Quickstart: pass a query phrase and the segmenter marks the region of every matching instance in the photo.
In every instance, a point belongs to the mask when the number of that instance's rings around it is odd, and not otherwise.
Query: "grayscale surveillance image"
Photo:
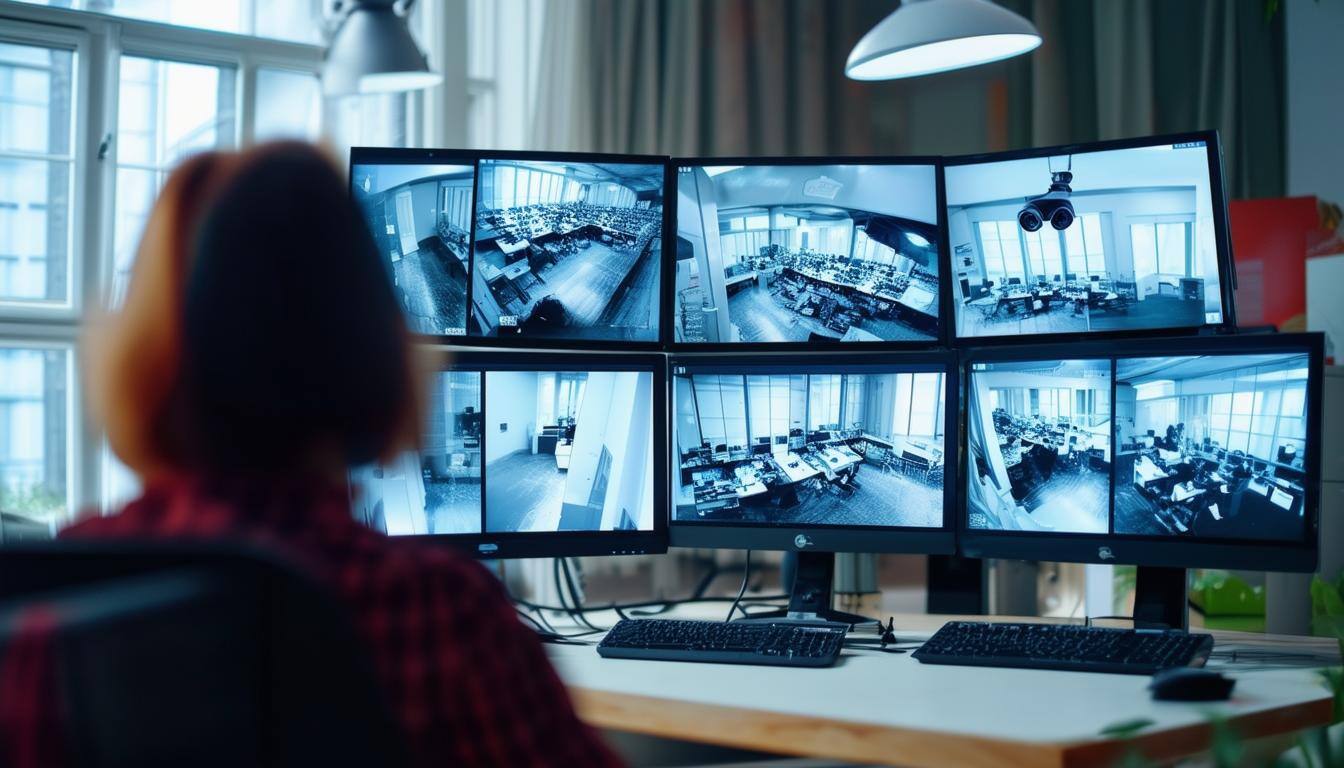
[[[837,164],[823,165],[691,166],[678,169],[677,239],[673,314],[675,341],[691,343],[856,342],[931,341],[939,335],[939,247],[935,167],[922,165]]]
[[[1028,334],[1049,334],[1192,327],[1223,322],[1214,204],[1205,142],[1191,142],[1043,157],[946,166],[945,179],[956,335],[963,338]]]
[[[970,528],[1017,531],[1079,533],[1108,533],[1111,460],[1111,365],[1109,360],[1057,360],[974,364],[966,390],[968,522]]]
[[[467,320],[468,261],[474,169],[467,165],[390,164],[359,164],[352,168],[353,195],[363,211],[379,251],[394,282],[396,294],[406,314],[409,328],[414,332],[429,335],[465,335]]]
[[[889,373],[742,373],[700,372],[693,366],[676,366],[673,377],[675,521],[682,522],[900,527],[938,527],[943,525],[943,480],[946,463],[944,435],[944,375],[941,371]]]
[[[485,526],[488,533],[653,530],[654,457],[653,376],[650,372],[617,372],[493,371],[485,374]]]
[[[1166,357],[1117,360],[1116,372],[1116,444],[1115,533],[1213,538],[1299,540],[1304,534],[1306,399],[1309,357],[1297,353],[1283,354]]]
[[[472,334],[489,337],[516,336],[557,339],[656,342],[659,338],[664,178],[663,165],[505,160],[482,160],[473,255]]]
[[[482,422],[482,374],[474,371],[449,371],[432,375],[428,389],[427,419],[421,454],[408,453],[385,466],[357,470],[352,476],[356,517],[374,529],[392,535],[475,534],[481,532]]]

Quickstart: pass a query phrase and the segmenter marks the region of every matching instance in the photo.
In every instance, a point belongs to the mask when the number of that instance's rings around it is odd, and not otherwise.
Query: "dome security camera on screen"
[[[1164,143],[1096,149],[1031,150],[1002,159],[983,157],[948,160],[944,171],[955,329],[958,339],[1195,328],[1227,322],[1224,301],[1228,257],[1225,247],[1223,192],[1217,170],[1217,146],[1210,140]]]

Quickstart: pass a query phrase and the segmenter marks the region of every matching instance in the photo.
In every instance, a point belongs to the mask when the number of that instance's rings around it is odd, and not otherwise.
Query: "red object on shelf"
[[[1240,326],[1272,325],[1281,328],[1291,320],[1298,325],[1304,322],[1306,310],[1305,265],[1309,243],[1320,240],[1320,224],[1317,203],[1315,196],[1230,201],[1229,208],[1231,241],[1238,277],[1236,296],[1237,321]]]

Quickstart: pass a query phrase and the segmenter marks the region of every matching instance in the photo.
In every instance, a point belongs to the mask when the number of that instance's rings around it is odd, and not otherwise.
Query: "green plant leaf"
[[[1154,724],[1154,720],[1146,718],[1137,718],[1130,720],[1122,721],[1105,726],[1100,730],[1100,735],[1115,738],[1129,738],[1146,728]]]

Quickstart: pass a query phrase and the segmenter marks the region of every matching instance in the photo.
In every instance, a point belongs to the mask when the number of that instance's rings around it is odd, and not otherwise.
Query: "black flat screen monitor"
[[[971,350],[965,356],[966,463],[963,484],[962,550],[966,556],[1190,567],[1309,571],[1316,565],[1320,468],[1322,337],[1317,333],[1145,340]]]
[[[944,168],[955,337],[962,344],[1018,339],[1024,336],[1178,333],[1207,326],[1234,327],[1231,298],[1234,287],[1228,240],[1225,198],[1217,133],[1209,132],[947,159]]]
[[[352,474],[357,518],[388,535],[433,538],[490,557],[518,557],[653,553],[666,551],[666,474],[654,470],[666,462],[666,394],[664,360],[661,356],[466,352],[451,352],[451,360],[429,379],[424,447],[419,455],[408,454],[387,466],[360,469]]]
[[[677,168],[676,244],[670,301],[674,343],[690,349],[763,347],[776,349],[842,343],[930,346],[942,339],[941,232],[937,159],[784,158],[768,159],[698,159],[672,160]]]
[[[679,546],[793,550],[950,553],[955,550],[951,510],[955,484],[956,373],[952,359],[945,352],[883,354],[881,359],[860,355],[732,357],[717,355],[676,355],[671,358],[672,445],[670,470],[673,501],[671,540]]]
[[[351,150],[350,175],[352,194],[361,207],[412,333],[431,336],[459,337],[466,335],[473,194],[477,161],[471,153],[442,151],[357,148]]]
[[[664,158],[537,153],[486,155],[480,161],[473,229],[470,334],[486,339],[514,339],[527,344],[571,344],[577,342],[655,346],[661,342],[666,165]]]

